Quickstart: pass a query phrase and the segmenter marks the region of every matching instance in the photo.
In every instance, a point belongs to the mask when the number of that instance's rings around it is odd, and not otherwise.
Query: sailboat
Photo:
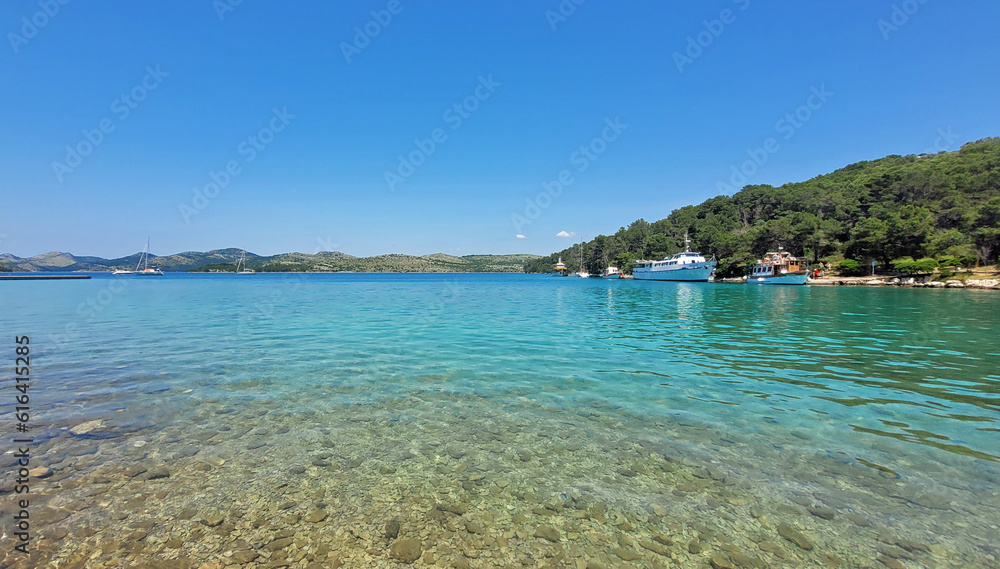
[[[580,248],[580,270],[575,275],[582,278],[589,278],[590,274],[586,270],[583,263],[584,253],[584,247],[583,241],[581,241]]]
[[[147,243],[135,270],[134,274],[138,276],[163,276],[164,273],[156,267],[150,268],[148,266],[148,259],[149,239],[147,236]],[[138,268],[142,266],[142,271]]]
[[[237,263],[236,270],[236,274],[255,274],[254,270],[248,268],[245,261],[245,247],[241,254],[241,256]],[[242,265],[242,271],[240,268]]]

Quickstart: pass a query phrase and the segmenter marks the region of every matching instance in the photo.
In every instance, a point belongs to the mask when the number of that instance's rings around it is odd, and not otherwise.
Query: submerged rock
[[[232,557],[237,561],[242,564],[250,563],[259,557],[259,554],[252,550],[246,549],[234,551]]]
[[[811,515],[827,520],[833,520],[836,514],[836,510],[826,506],[818,505],[812,505],[807,508]]]
[[[883,556],[879,556],[878,561],[890,569],[905,569],[905,565],[896,559],[888,557]]]
[[[211,514],[202,518],[201,523],[206,526],[211,527],[215,527],[221,525],[224,520],[224,516],[217,514]]]
[[[148,471],[147,467],[140,465],[134,465],[124,469],[123,474],[129,478],[133,478]]]
[[[170,474],[167,468],[163,467],[158,467],[148,472],[147,477],[146,475],[147,480],[154,480],[168,478]]]
[[[552,542],[558,542],[560,539],[560,533],[554,526],[540,526],[534,531],[533,537],[545,539]]]
[[[640,546],[659,555],[665,556],[669,556],[669,551],[663,546],[657,543],[651,541],[643,540],[639,542]]]
[[[33,478],[42,479],[52,476],[54,472],[51,468],[47,467],[37,467],[29,470],[29,476]]]
[[[711,565],[714,569],[735,569],[734,566],[728,557],[724,554],[720,552],[716,552],[712,554],[709,561]]]
[[[390,556],[406,563],[411,563],[420,558],[422,552],[422,548],[421,544],[418,540],[410,538],[403,538],[395,541],[390,549]]]
[[[328,515],[326,511],[322,509],[317,509],[306,516],[303,520],[309,523],[317,523],[322,521],[326,519]]]
[[[802,549],[808,551],[813,549],[814,545],[806,536],[791,526],[785,523],[780,523],[777,529],[780,536],[796,545]]]
[[[621,547],[617,547],[612,550],[617,556],[626,561],[633,561],[638,559],[641,557],[638,553],[633,550]]]
[[[70,429],[70,432],[75,435],[81,435],[89,433],[99,428],[103,425],[103,420],[95,420],[82,423],[75,426]]]
[[[284,538],[279,538],[272,541],[265,546],[268,550],[272,551],[276,551],[281,550],[291,545],[293,541],[293,537],[282,537]]]

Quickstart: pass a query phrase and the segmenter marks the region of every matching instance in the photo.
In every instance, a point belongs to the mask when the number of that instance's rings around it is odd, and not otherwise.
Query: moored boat
[[[246,264],[245,257],[245,249],[242,250],[241,256],[237,263],[236,268],[236,274],[244,274],[242,275],[251,274],[255,274],[255,270],[248,268]]]
[[[584,255],[584,244],[581,240],[580,247],[580,270],[573,275],[582,278],[588,278],[592,275],[584,268],[584,261],[583,263]]]
[[[149,267],[148,260],[149,238],[147,238],[147,242],[134,271],[124,270],[118,269],[111,274],[116,275],[152,276],[163,276],[164,273],[159,269],[155,267]]]
[[[808,273],[802,261],[779,247],[778,252],[770,252],[753,266],[746,278],[748,284],[793,285],[805,285],[808,279]]]
[[[610,265],[600,276],[600,278],[611,279],[616,279],[621,278],[622,275],[620,270],[616,267]]]
[[[675,281],[680,282],[707,282],[715,269],[717,262],[714,257],[710,260],[706,260],[700,253],[690,251],[690,241],[686,233],[685,238],[685,251],[666,258],[661,261],[640,260],[634,263],[632,273],[635,280]]]
[[[557,263],[554,268],[553,272],[553,276],[568,276],[568,270],[566,266],[560,257]]]

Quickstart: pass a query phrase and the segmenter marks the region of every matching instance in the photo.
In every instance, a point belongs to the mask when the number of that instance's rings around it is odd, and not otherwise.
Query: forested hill
[[[741,276],[749,263],[780,246],[811,261],[839,262],[850,258],[865,266],[874,260],[883,266],[903,257],[947,259],[947,263],[993,262],[1000,251],[1000,138],[990,138],[964,145],[960,150],[932,155],[889,156],[878,160],[857,163],[807,181],[782,185],[750,185],[731,196],[723,195],[672,211],[668,217],[651,223],[641,219],[609,236],[601,235],[584,244],[584,264],[590,273],[599,272],[610,263],[628,269],[636,259],[660,259],[683,249],[685,231],[690,235],[693,250],[720,259],[718,276]],[[573,272],[579,269],[580,243],[567,249],[526,263],[526,272],[549,272],[560,255]]]

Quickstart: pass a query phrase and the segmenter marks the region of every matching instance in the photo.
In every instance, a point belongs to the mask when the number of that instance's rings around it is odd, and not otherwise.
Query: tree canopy
[[[810,180],[775,187],[768,185],[747,185],[732,196],[722,195],[672,211],[668,217],[651,223],[641,219],[619,229],[613,236],[600,235],[584,245],[583,268],[594,274],[613,263],[628,272],[636,259],[658,259],[683,250],[685,232],[691,237],[692,249],[719,260],[718,276],[744,275],[747,265],[779,246],[812,262],[852,260],[865,267],[874,261],[887,268],[895,259],[954,258],[970,263],[995,261],[1000,250],[1000,137],[965,144],[960,150],[929,155],[890,156],[877,160],[860,162]],[[580,269],[580,243],[572,247],[525,263],[525,272],[549,272],[560,255],[571,271]]]

